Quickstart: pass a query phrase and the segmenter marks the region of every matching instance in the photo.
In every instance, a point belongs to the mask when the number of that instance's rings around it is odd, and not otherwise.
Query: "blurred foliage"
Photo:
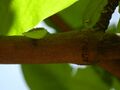
[[[12,9],[10,8],[12,0],[0,0],[0,35],[6,35],[9,31],[12,26],[12,25],[14,21],[14,13]]]
[[[22,65],[24,75],[27,82],[31,89],[32,90],[109,90],[111,88],[112,84],[112,75],[110,78],[108,72],[107,75],[105,74],[106,72],[100,68],[95,66],[87,66],[89,67],[82,69],[84,68],[78,68],[77,72],[74,75],[73,72],[74,69],[67,64],[46,64],[44,65]]]
[[[108,0],[80,0],[77,2],[75,2],[78,0],[64,0],[66,1],[58,0],[0,0],[0,13],[1,11],[0,18],[0,35],[20,35],[24,32],[27,31],[32,28],[41,21],[50,16],[56,13],[65,23],[73,29],[70,30],[79,30],[83,28],[87,28],[92,27],[96,23],[99,18],[101,11],[102,13],[102,8],[106,5],[107,1]],[[72,67],[68,64],[49,64],[43,65],[45,64],[41,65],[22,65],[22,68],[25,79],[31,90],[110,90],[110,88],[115,88],[116,90],[120,90],[120,84],[118,79],[113,76],[109,73],[97,66],[89,66],[86,68],[78,68],[75,74],[73,74],[74,67]],[[60,27],[59,27],[54,23],[56,22],[52,22],[50,18],[49,18],[44,21],[48,24],[48,25],[54,28],[58,31],[60,31]],[[116,33],[116,27],[112,26],[113,27],[110,27],[108,31],[111,32]],[[120,30],[120,21],[118,25],[118,30]],[[69,5],[70,7],[62,11],[61,11],[61,10],[67,7],[68,7]],[[59,11],[60,11],[62,12],[57,13]],[[73,5],[71,6],[70,6],[72,3]]]
[[[103,7],[107,4],[107,0],[80,0],[74,4],[66,9],[63,10],[58,13],[57,12],[58,17],[62,19],[66,24],[72,28],[72,30],[79,30],[83,28],[88,28],[92,27],[96,23],[100,16],[100,14],[102,11]],[[46,24],[47,24],[52,27],[56,29],[58,31],[62,31],[60,27],[58,26],[57,28],[56,22],[52,22],[51,18],[52,17],[48,18],[45,20]]]

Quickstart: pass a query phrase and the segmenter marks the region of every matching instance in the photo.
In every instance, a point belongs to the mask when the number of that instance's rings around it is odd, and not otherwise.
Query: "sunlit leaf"
[[[3,35],[6,30],[10,36],[11,35],[19,34],[19,35],[26,31],[27,31],[32,28],[36,26],[39,22],[52,15],[69,6],[78,0],[0,0],[0,14],[1,12],[0,17],[0,27],[3,27],[0,29],[2,32]],[[8,31],[9,29],[9,33]]]

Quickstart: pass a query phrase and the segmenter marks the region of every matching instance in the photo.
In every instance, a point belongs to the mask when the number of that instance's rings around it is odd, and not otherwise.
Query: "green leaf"
[[[98,19],[99,19],[100,15],[100,14],[103,10],[103,7],[107,4],[107,0],[80,0],[74,4],[66,9],[58,13],[58,16],[67,24],[74,30],[76,29],[87,28],[94,26]],[[46,23],[51,26],[55,28],[56,29],[58,29],[59,28],[60,30],[60,27],[56,28],[56,23],[49,20],[51,19],[49,18],[45,20]]]
[[[101,81],[102,79],[104,83],[110,87],[112,86],[113,82],[113,80],[114,76],[110,73],[103,69],[95,65],[91,67],[93,68],[92,69],[96,72],[97,75],[101,77]]]
[[[111,88],[109,86],[104,83],[104,82],[100,77],[93,69],[91,66],[88,66],[88,67],[84,69],[80,68],[78,70],[76,74],[73,78],[73,82],[72,80],[70,87],[71,89],[69,90],[108,90]]]
[[[22,67],[23,73],[27,83],[29,86],[31,90],[108,90],[112,87],[108,85],[104,81],[93,68],[93,67],[90,66],[84,69],[83,68],[79,68],[77,72],[73,74],[73,71],[71,67],[67,64],[44,64],[40,65],[22,65]]]
[[[25,76],[25,78],[31,90],[68,90],[67,88],[67,84],[66,86],[68,80],[70,77],[71,71],[71,67],[67,64],[47,64],[45,65],[22,65],[23,72]]]
[[[24,32],[23,35],[30,38],[36,39],[40,39],[44,37],[48,34],[49,34],[47,30],[43,28],[34,28],[28,31],[29,32]]]
[[[12,1],[8,0],[0,0],[0,14],[1,12],[0,17],[0,27],[3,27],[0,30],[4,32],[2,32],[3,35],[6,30],[9,36],[10,35],[14,35],[18,34],[19,35],[26,31],[27,31],[35,26],[41,21],[50,16],[56,13],[69,6],[78,0],[10,0]],[[8,31],[9,29],[9,33]]]

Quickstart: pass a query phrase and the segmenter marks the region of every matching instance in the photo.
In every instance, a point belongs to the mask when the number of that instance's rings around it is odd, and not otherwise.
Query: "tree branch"
[[[118,5],[119,4],[119,0],[108,0],[108,3],[107,4],[102,11],[100,17],[98,21],[93,28],[97,30],[105,31],[107,28],[109,24],[109,22],[114,11]]]
[[[81,31],[77,31],[62,33],[55,34],[49,35],[44,38],[39,40],[35,40],[25,37],[19,36],[1,37],[0,40],[0,63],[22,63],[20,64],[26,63],[31,64],[35,63],[39,64],[46,63],[67,63],[86,64],[93,64],[97,62],[101,62],[101,60],[108,62],[111,60],[112,61],[116,59],[118,60],[119,59],[120,61],[120,44],[119,45],[118,41],[120,42],[120,38],[118,36],[116,40],[114,40],[114,41],[118,40],[117,42],[113,42],[113,40],[113,39],[109,37],[108,40],[105,41],[105,40],[103,37],[109,36],[109,34],[107,34],[104,36],[106,34],[100,32],[96,33],[93,29],[93,31],[89,30],[85,30]],[[108,42],[110,43],[106,43],[100,42],[104,39],[104,42]],[[113,45],[114,47],[110,46]]]
[[[88,65],[89,64],[97,64],[103,67],[109,71],[110,72],[119,77],[120,77],[120,71],[119,73],[120,67],[119,68],[120,62],[120,37],[116,36],[117,35],[101,32],[97,32],[94,30],[84,30],[80,31],[74,31],[62,33],[55,34],[49,35],[42,39],[34,40],[26,37],[20,36],[16,36],[0,37],[0,63],[3,64],[20,64],[18,63],[25,64],[41,64],[60,63],[71,63]]]
[[[51,35],[39,40],[35,40],[24,37],[17,36],[3,37],[0,38],[0,63],[22,63],[20,64],[27,63],[46,63],[76,63],[85,64],[85,63],[82,58],[84,58],[80,55],[82,54],[82,49],[81,49],[84,43],[86,45],[84,42],[84,37],[83,40],[81,35],[79,36],[80,33],[78,32],[69,32],[67,33],[63,33],[55,34]],[[94,51],[90,51],[91,53]],[[88,46],[91,47],[91,46],[92,45]],[[92,57],[89,58],[92,59]]]
[[[59,63],[66,63],[87,64],[97,64],[103,67],[117,76],[119,76],[120,78],[120,71],[119,73],[120,67],[119,68],[120,62],[120,37],[116,36],[117,35],[101,32],[97,32],[94,30],[85,30],[81,31],[76,31],[61,33],[49,35],[42,39],[36,40],[35,38],[35,40],[25,37],[20,36],[16,36],[0,37],[0,63],[3,64],[3,63],[8,64],[12,63],[17,64],[15,63],[28,64],[40,64]],[[109,0],[108,5],[113,9],[111,9],[106,6],[105,8],[105,12],[102,13],[100,19],[94,28],[96,28],[101,27],[98,29],[102,30],[104,30],[106,29],[108,25],[108,21],[110,18],[113,11],[118,3],[118,1],[116,0]],[[60,27],[62,29],[65,31],[70,29],[66,28],[66,26],[62,28]]]
[[[52,22],[53,23],[61,30],[59,31],[66,32],[74,29],[71,28],[73,27],[71,27],[65,22],[64,21],[58,14],[54,14],[56,15],[53,15],[50,17],[49,18]]]

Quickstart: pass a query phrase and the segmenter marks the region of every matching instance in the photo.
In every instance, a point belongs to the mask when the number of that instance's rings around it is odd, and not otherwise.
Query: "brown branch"
[[[104,31],[106,30],[109,24],[109,22],[113,13],[115,9],[118,5],[119,4],[119,0],[108,0],[108,3],[107,4],[103,9],[101,13],[100,17],[98,21],[93,28],[97,30]]]
[[[96,63],[105,69],[110,72],[114,75],[120,78],[120,57],[119,59],[120,55],[120,37],[116,36],[111,34],[112,35],[106,35],[108,34],[104,35],[98,46],[98,52],[97,50],[98,54],[97,57],[98,57],[100,61],[98,62],[100,63]]]
[[[97,64],[101,66],[109,71],[115,75],[119,77],[120,77],[120,66],[119,68],[120,62],[120,37],[117,36],[113,34],[114,35],[112,35],[108,33],[101,32],[97,32],[94,30],[84,30],[82,31],[75,31],[63,33],[61,33],[49,35],[42,39],[35,40],[25,37],[20,36],[0,37],[0,63],[3,64],[8,64],[12,63],[14,64],[18,63],[25,64],[41,64],[60,63],[67,63],[86,64]]]
[[[88,47],[86,45],[87,40],[85,43],[84,39],[85,38],[80,35],[80,32],[66,32],[68,33],[63,33],[55,34],[45,37],[44,39],[36,40],[31,39],[24,37],[17,36],[3,37],[0,38],[0,63],[22,63],[20,64],[27,63],[47,63],[77,63],[84,64],[88,64],[90,63],[83,60],[85,56],[83,52],[83,56],[82,54],[82,48]],[[93,52],[95,51],[91,50],[87,53],[91,53],[90,56],[90,61],[94,56]],[[89,47],[90,47],[94,48],[91,42],[89,42]],[[84,48],[83,51],[84,53]],[[92,55],[93,53],[93,57]]]
[[[97,34],[95,31],[88,30],[86,31],[78,31],[62,33],[55,34],[47,36],[44,38],[39,40],[35,40],[28,38],[19,36],[1,37],[0,40],[0,63],[41,63],[68,63],[87,64],[92,64],[101,60],[106,61],[117,59],[117,60],[120,59],[120,45],[115,43],[118,43],[116,42],[112,42],[112,40],[114,39],[110,38],[111,42],[109,43],[105,43],[100,41],[102,40],[98,40],[105,34],[98,32]],[[110,44],[115,45],[114,47],[110,46]],[[105,38],[104,40],[105,42],[109,41],[109,39],[105,41]],[[116,40],[119,40],[120,42],[120,38]],[[100,33],[100,35],[98,34]],[[96,61],[93,61],[94,60]]]
[[[54,15],[48,18],[55,24],[53,25],[55,25],[61,30],[59,31],[66,32],[72,30],[72,29],[61,17],[57,14]]]

